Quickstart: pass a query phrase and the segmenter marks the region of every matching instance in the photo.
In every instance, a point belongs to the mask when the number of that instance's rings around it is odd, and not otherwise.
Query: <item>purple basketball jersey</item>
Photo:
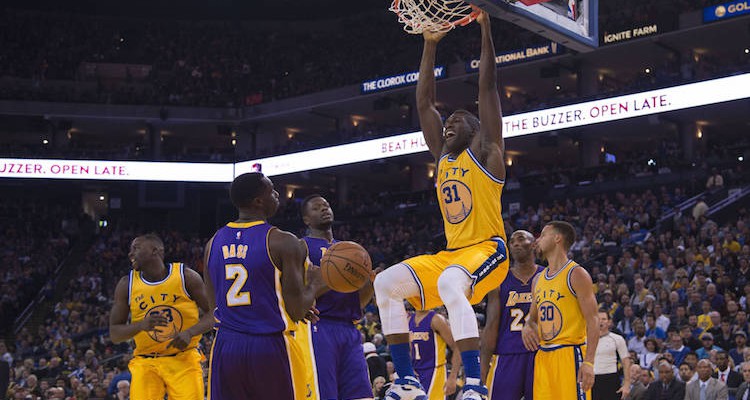
[[[522,282],[511,272],[508,273],[506,278],[500,286],[500,312],[499,331],[495,354],[503,355],[524,353],[528,352],[523,343],[521,332],[530,309],[532,300],[531,285],[535,276],[544,270],[544,267],[537,266],[537,270],[526,285]]]
[[[320,312],[320,317],[323,318],[350,322],[362,319],[362,314],[358,292],[348,293],[342,293],[330,291],[317,298],[316,303],[316,307]],[[319,266],[322,257],[324,253],[336,240],[330,243],[327,240],[313,237],[304,237],[303,240],[307,243],[310,261],[315,265]]]
[[[246,223],[229,223],[217,231],[211,245],[207,269],[214,287],[216,304],[215,316],[218,328],[226,327],[237,332],[255,334],[266,334],[282,332],[290,328],[291,321],[282,305],[280,276],[282,272],[272,263],[267,246],[267,236],[274,227],[262,221]]]
[[[431,322],[436,312],[431,310],[418,324],[416,321],[416,314],[411,314],[409,320],[409,327],[411,343],[412,359],[412,364],[415,370],[422,370],[435,368],[437,364],[436,353],[437,344],[435,334],[431,326]]]

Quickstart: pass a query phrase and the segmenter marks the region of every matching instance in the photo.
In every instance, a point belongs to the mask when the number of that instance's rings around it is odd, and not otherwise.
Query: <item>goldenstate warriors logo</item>
[[[549,301],[544,301],[538,306],[541,335],[543,340],[553,340],[560,332],[562,328],[563,319],[559,308],[553,303]]]
[[[445,219],[452,224],[457,224],[465,220],[471,212],[473,207],[471,190],[465,183],[455,180],[448,180],[442,183],[440,190],[445,212]]]
[[[147,311],[146,315],[159,314],[167,318],[167,326],[157,326],[152,330],[147,332],[150,338],[157,342],[165,342],[172,339],[182,330],[183,322],[182,314],[174,307],[163,305],[154,307]]]

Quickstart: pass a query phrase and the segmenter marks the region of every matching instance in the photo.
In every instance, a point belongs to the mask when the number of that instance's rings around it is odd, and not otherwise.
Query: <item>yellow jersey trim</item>
[[[232,228],[248,228],[259,225],[265,223],[265,221],[253,221],[249,222],[230,222],[225,226]]]

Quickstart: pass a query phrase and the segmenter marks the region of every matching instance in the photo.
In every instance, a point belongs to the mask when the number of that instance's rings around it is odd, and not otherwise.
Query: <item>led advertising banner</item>
[[[704,23],[718,21],[738,16],[750,14],[750,1],[734,1],[719,5],[704,7],[703,18]]]
[[[361,93],[365,94],[406,86],[416,85],[418,80],[419,74],[418,70],[413,72],[375,79],[361,83]],[[434,67],[435,79],[441,79],[447,76],[447,68],[443,66]]]
[[[519,49],[514,50],[497,54],[495,60],[498,67],[549,57],[565,53],[565,47],[554,42],[550,42],[546,44]],[[476,58],[466,62],[466,72],[475,72],[479,70],[480,59]]]
[[[232,164],[206,163],[108,161],[0,158],[0,178],[25,178],[160,181],[205,182],[230,182],[233,177],[246,172],[261,171],[269,176],[275,176],[417,153],[427,151],[427,146],[420,131],[383,138],[270,157]],[[678,110],[741,99],[750,98],[750,74],[734,76],[645,92],[513,115],[503,117],[503,136],[508,138],[561,129],[577,127]]]
[[[172,181],[193,182],[228,182],[232,180],[233,164],[211,163],[155,162],[111,161],[37,159],[0,159],[0,178],[38,178],[61,179],[98,180]]]

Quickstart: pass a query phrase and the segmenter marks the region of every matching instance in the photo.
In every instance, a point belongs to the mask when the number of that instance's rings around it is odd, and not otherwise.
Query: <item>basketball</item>
[[[320,268],[322,276],[328,287],[337,292],[346,293],[354,292],[363,287],[370,278],[370,274],[372,270],[372,263],[368,253],[360,244],[350,241],[342,241],[334,244],[322,255]]]

